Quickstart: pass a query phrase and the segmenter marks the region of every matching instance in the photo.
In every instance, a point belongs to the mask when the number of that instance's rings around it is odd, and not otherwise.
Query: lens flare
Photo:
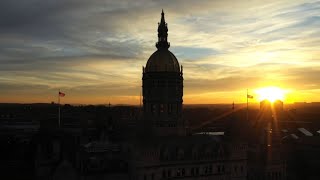
[[[258,96],[259,101],[265,100],[269,100],[271,102],[275,102],[273,101],[279,100],[283,101],[285,97],[286,91],[280,88],[276,87],[266,87],[258,89],[255,91]]]

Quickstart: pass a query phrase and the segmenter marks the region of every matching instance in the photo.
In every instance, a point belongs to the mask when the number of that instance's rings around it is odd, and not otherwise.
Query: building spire
[[[165,24],[164,12],[162,8],[161,19],[161,24]]]
[[[158,42],[156,43],[156,47],[159,49],[168,49],[170,47],[170,43],[167,42],[168,33],[168,29],[166,21],[165,23],[164,12],[162,8],[161,19],[160,23],[158,23]]]

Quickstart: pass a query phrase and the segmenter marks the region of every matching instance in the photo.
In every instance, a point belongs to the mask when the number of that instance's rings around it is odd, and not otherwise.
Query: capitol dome
[[[178,61],[174,54],[172,53],[167,49],[159,49],[151,55],[147,62],[145,70],[147,72],[180,72],[179,62]]]
[[[170,43],[167,41],[168,35],[168,29],[167,24],[164,17],[164,13],[162,10],[161,16],[161,20],[158,27],[158,41],[156,44],[156,46],[158,50],[153,53],[148,60],[145,68],[145,72],[180,72],[179,62],[178,61],[174,54],[167,49],[170,47]]]

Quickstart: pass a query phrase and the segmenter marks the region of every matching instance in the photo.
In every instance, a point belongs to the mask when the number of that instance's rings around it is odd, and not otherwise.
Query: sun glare
[[[273,101],[279,100],[283,101],[285,96],[285,93],[286,91],[277,87],[265,87],[256,90],[257,96],[258,94],[259,101],[265,100],[269,100],[271,102],[275,102]]]

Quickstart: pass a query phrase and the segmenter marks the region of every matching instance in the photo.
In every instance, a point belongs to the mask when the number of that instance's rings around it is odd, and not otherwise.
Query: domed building
[[[128,146],[130,150],[130,157],[129,170],[131,179],[138,180],[154,180],[177,179],[234,179],[241,180],[246,179],[246,144],[241,143],[229,144],[223,141],[223,137],[219,137],[206,134],[193,134],[187,133],[187,125],[182,116],[183,92],[183,68],[179,64],[178,60],[173,53],[169,51],[170,44],[168,41],[168,26],[165,21],[164,12],[162,11],[161,16],[161,20],[158,26],[158,41],[156,45],[157,50],[151,55],[143,69],[142,85],[143,93],[143,119],[138,129],[143,130],[140,136],[135,136]],[[232,171],[233,167],[239,168],[239,172]]]
[[[142,84],[143,92],[144,122],[154,135],[164,136],[173,135],[185,135],[185,123],[182,118],[183,77],[182,66],[180,67],[178,60],[173,53],[169,51],[170,44],[168,41],[168,27],[165,21],[164,13],[162,10],[161,16],[161,20],[158,26],[158,41],[156,44],[157,49],[150,57],[147,62],[146,67],[143,67],[143,86]]]

